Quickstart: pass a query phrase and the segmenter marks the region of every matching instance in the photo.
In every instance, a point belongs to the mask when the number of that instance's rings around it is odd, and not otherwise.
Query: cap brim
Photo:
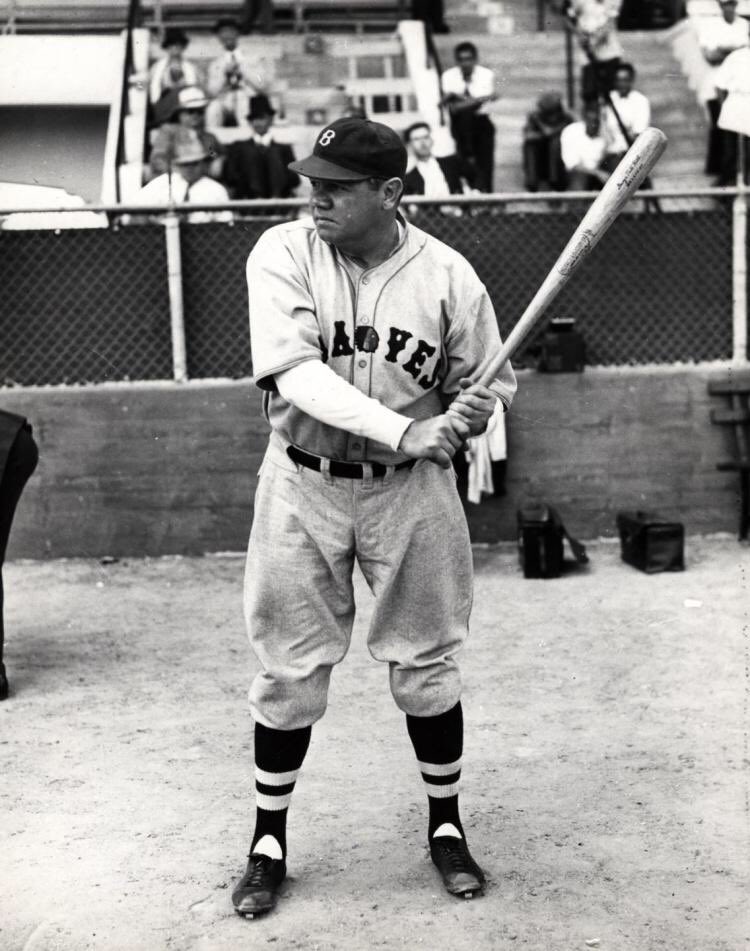
[[[344,168],[314,154],[305,159],[288,164],[289,169],[309,178],[333,181],[363,181],[373,176]]]

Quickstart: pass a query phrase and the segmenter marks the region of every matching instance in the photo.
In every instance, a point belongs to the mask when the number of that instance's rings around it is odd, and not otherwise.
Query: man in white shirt
[[[719,177],[717,184],[730,184],[732,177],[731,171],[727,182],[727,172],[733,164],[733,139],[717,126],[721,105],[716,80],[720,65],[730,53],[747,45],[749,26],[747,21],[737,15],[737,0],[719,0],[721,15],[703,18],[698,31],[698,40],[705,59],[709,66],[700,87],[700,96],[706,105],[710,122],[707,146],[705,174]]]
[[[240,33],[239,24],[234,18],[226,17],[218,20],[214,28],[214,33],[224,49],[223,53],[210,62],[207,73],[207,91],[212,100],[207,110],[206,120],[209,127],[234,127],[247,125],[246,120],[250,96],[265,91],[265,78],[258,69],[252,67],[246,56],[238,47]]]
[[[609,176],[602,166],[605,158],[606,144],[601,132],[601,125],[599,109],[595,104],[590,104],[585,107],[584,120],[572,123],[563,129],[560,140],[562,157],[568,176],[567,191],[587,191],[600,189]]]
[[[714,78],[721,107],[717,126],[724,137],[722,164],[719,180],[720,185],[732,185],[736,182],[737,168],[738,135],[742,134],[745,138],[745,164],[744,173],[746,182],[750,163],[750,151],[748,139],[750,135],[750,45],[728,54]]]
[[[177,140],[171,170],[153,179],[143,187],[134,200],[136,205],[164,205],[181,203],[216,204],[228,202],[230,198],[225,188],[206,174],[207,164],[210,157],[204,146],[194,133],[188,133]],[[221,211],[192,211],[187,217],[188,223],[227,222],[233,219],[232,213],[229,209]]]
[[[606,156],[604,166],[608,171],[613,171],[636,137],[649,127],[651,118],[650,104],[647,97],[633,88],[635,69],[630,63],[621,63],[615,75],[615,87],[609,98],[611,105],[604,106],[603,115],[603,132],[606,143]]]
[[[569,0],[567,7],[568,14],[575,28],[577,36],[585,57],[581,79],[583,102],[593,102],[612,89],[615,72],[623,54],[623,50],[618,37],[616,26],[623,0]]]
[[[475,185],[480,192],[491,192],[493,183],[495,127],[487,111],[488,104],[499,98],[495,88],[496,78],[493,71],[478,64],[478,52],[476,46],[470,42],[462,42],[455,47],[454,54],[457,65],[443,72],[441,81],[443,101],[447,106],[451,117],[451,131],[455,140],[458,154],[475,168]]]

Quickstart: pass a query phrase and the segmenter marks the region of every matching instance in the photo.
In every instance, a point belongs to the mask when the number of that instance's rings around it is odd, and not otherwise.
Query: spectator
[[[732,134],[722,130],[717,126],[721,105],[716,80],[720,65],[730,53],[748,44],[748,22],[737,15],[737,0],[718,0],[722,15],[703,18],[699,29],[698,38],[703,55],[709,66],[699,91],[708,111],[709,125],[705,172],[709,175],[716,176],[721,184],[727,184],[726,175],[735,158],[733,151],[734,142]],[[726,156],[727,148],[731,154]]]
[[[525,186],[528,191],[535,192],[543,185],[552,190],[564,190],[566,186],[566,173],[561,154],[560,137],[563,129],[574,121],[573,117],[564,109],[560,95],[555,92],[548,92],[539,97],[535,110],[528,114],[523,132],[523,159]]]
[[[589,103],[584,110],[584,117],[582,121],[574,122],[566,126],[561,133],[561,155],[567,174],[567,189],[571,191],[587,191],[600,189],[610,175],[603,168],[606,151],[606,144],[601,132],[600,108],[594,103]]]
[[[229,198],[226,188],[206,174],[210,156],[205,146],[196,133],[188,130],[177,137],[172,163],[172,170],[158,176],[143,187],[135,198],[135,205],[166,205],[174,203],[219,204],[227,202]],[[190,224],[232,220],[232,213],[229,209],[221,211],[192,211],[186,219]]]
[[[454,54],[457,65],[445,71],[442,77],[442,93],[451,117],[451,130],[455,140],[458,154],[474,168],[475,185],[481,192],[491,192],[493,184],[495,128],[491,118],[486,112],[487,104],[498,98],[495,86],[495,74],[491,69],[478,65],[478,52],[476,46],[469,42],[462,42],[455,47]]]
[[[299,177],[287,168],[294,159],[294,154],[290,145],[275,142],[272,136],[272,125],[275,112],[266,96],[261,94],[251,98],[248,119],[252,128],[252,135],[247,139],[235,142],[228,147],[223,180],[234,199],[284,198],[291,197],[295,188],[299,183]]]
[[[230,17],[219,19],[213,30],[225,51],[209,63],[207,78],[207,91],[212,100],[207,109],[206,119],[208,127],[236,127],[242,125],[247,114],[250,96],[266,89],[263,75],[257,69],[253,69],[245,54],[238,48],[240,32],[238,21]]]
[[[726,135],[722,153],[722,166],[718,183],[723,186],[734,184],[737,176],[738,136],[742,134],[745,139],[745,165],[743,171],[743,180],[747,182],[748,166],[750,162],[750,151],[747,139],[750,134],[750,47],[746,46],[729,54],[724,60],[715,78],[715,83],[721,103],[721,110],[718,121],[719,129]]]
[[[249,34],[257,24],[260,34],[271,34],[275,32],[274,19],[274,7],[273,0],[243,0],[242,32]]]
[[[155,107],[162,97],[174,89],[178,90],[187,86],[194,86],[199,85],[200,79],[197,69],[192,63],[184,59],[184,53],[190,41],[187,36],[181,29],[169,28],[165,30],[161,45],[166,54],[152,66],[149,90],[149,98],[151,105]]]
[[[172,91],[162,104],[162,108],[169,117],[169,121],[158,129],[153,138],[150,157],[151,178],[167,172],[174,155],[177,140],[188,132],[195,134],[203,145],[210,159],[209,174],[216,179],[220,178],[225,149],[214,134],[205,129],[205,119],[208,99],[199,87],[188,87]]]
[[[38,457],[38,450],[32,434],[32,427],[23,417],[0,410],[0,701],[7,699],[9,688],[6,671],[3,661],[4,635],[2,568],[15,510],[25,485],[37,465]]]
[[[610,96],[611,105],[606,105],[603,110],[603,130],[606,143],[606,154],[604,166],[607,171],[612,172],[637,136],[649,127],[651,116],[650,104],[647,97],[633,88],[635,68],[630,63],[621,63],[615,74],[615,87]]]
[[[450,32],[449,28],[445,22],[444,15],[444,4],[443,0],[412,0],[411,14],[412,19],[424,21],[426,26],[434,33],[442,34],[446,34]]]
[[[623,0],[569,0],[567,10],[586,58],[582,71],[581,84],[581,93],[584,103],[597,101],[613,88],[615,74],[623,53],[616,29],[617,20]]]
[[[404,177],[404,193],[408,195],[424,195],[428,197],[442,198],[452,194],[462,194],[471,183],[472,175],[470,167],[457,155],[434,158],[432,153],[433,143],[430,126],[425,122],[417,122],[408,127],[404,134],[404,141],[414,157],[414,164]]]

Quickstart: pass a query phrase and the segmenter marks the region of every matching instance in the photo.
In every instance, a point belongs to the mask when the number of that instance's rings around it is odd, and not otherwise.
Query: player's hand
[[[453,401],[447,411],[447,415],[454,419],[461,419],[467,427],[471,436],[476,436],[485,432],[489,421],[494,411],[497,399],[497,395],[487,387],[473,383],[469,378],[462,378],[459,382],[462,391]]]
[[[427,458],[446,469],[450,467],[452,457],[470,435],[469,427],[460,416],[450,417],[445,414],[423,420],[414,420],[406,429],[399,445],[399,450],[411,458]]]

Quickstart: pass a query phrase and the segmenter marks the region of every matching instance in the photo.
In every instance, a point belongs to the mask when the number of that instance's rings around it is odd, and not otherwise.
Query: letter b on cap
[[[332,140],[334,139],[336,134],[334,130],[330,129],[326,129],[322,134],[319,139],[318,144],[323,147],[329,145]]]

